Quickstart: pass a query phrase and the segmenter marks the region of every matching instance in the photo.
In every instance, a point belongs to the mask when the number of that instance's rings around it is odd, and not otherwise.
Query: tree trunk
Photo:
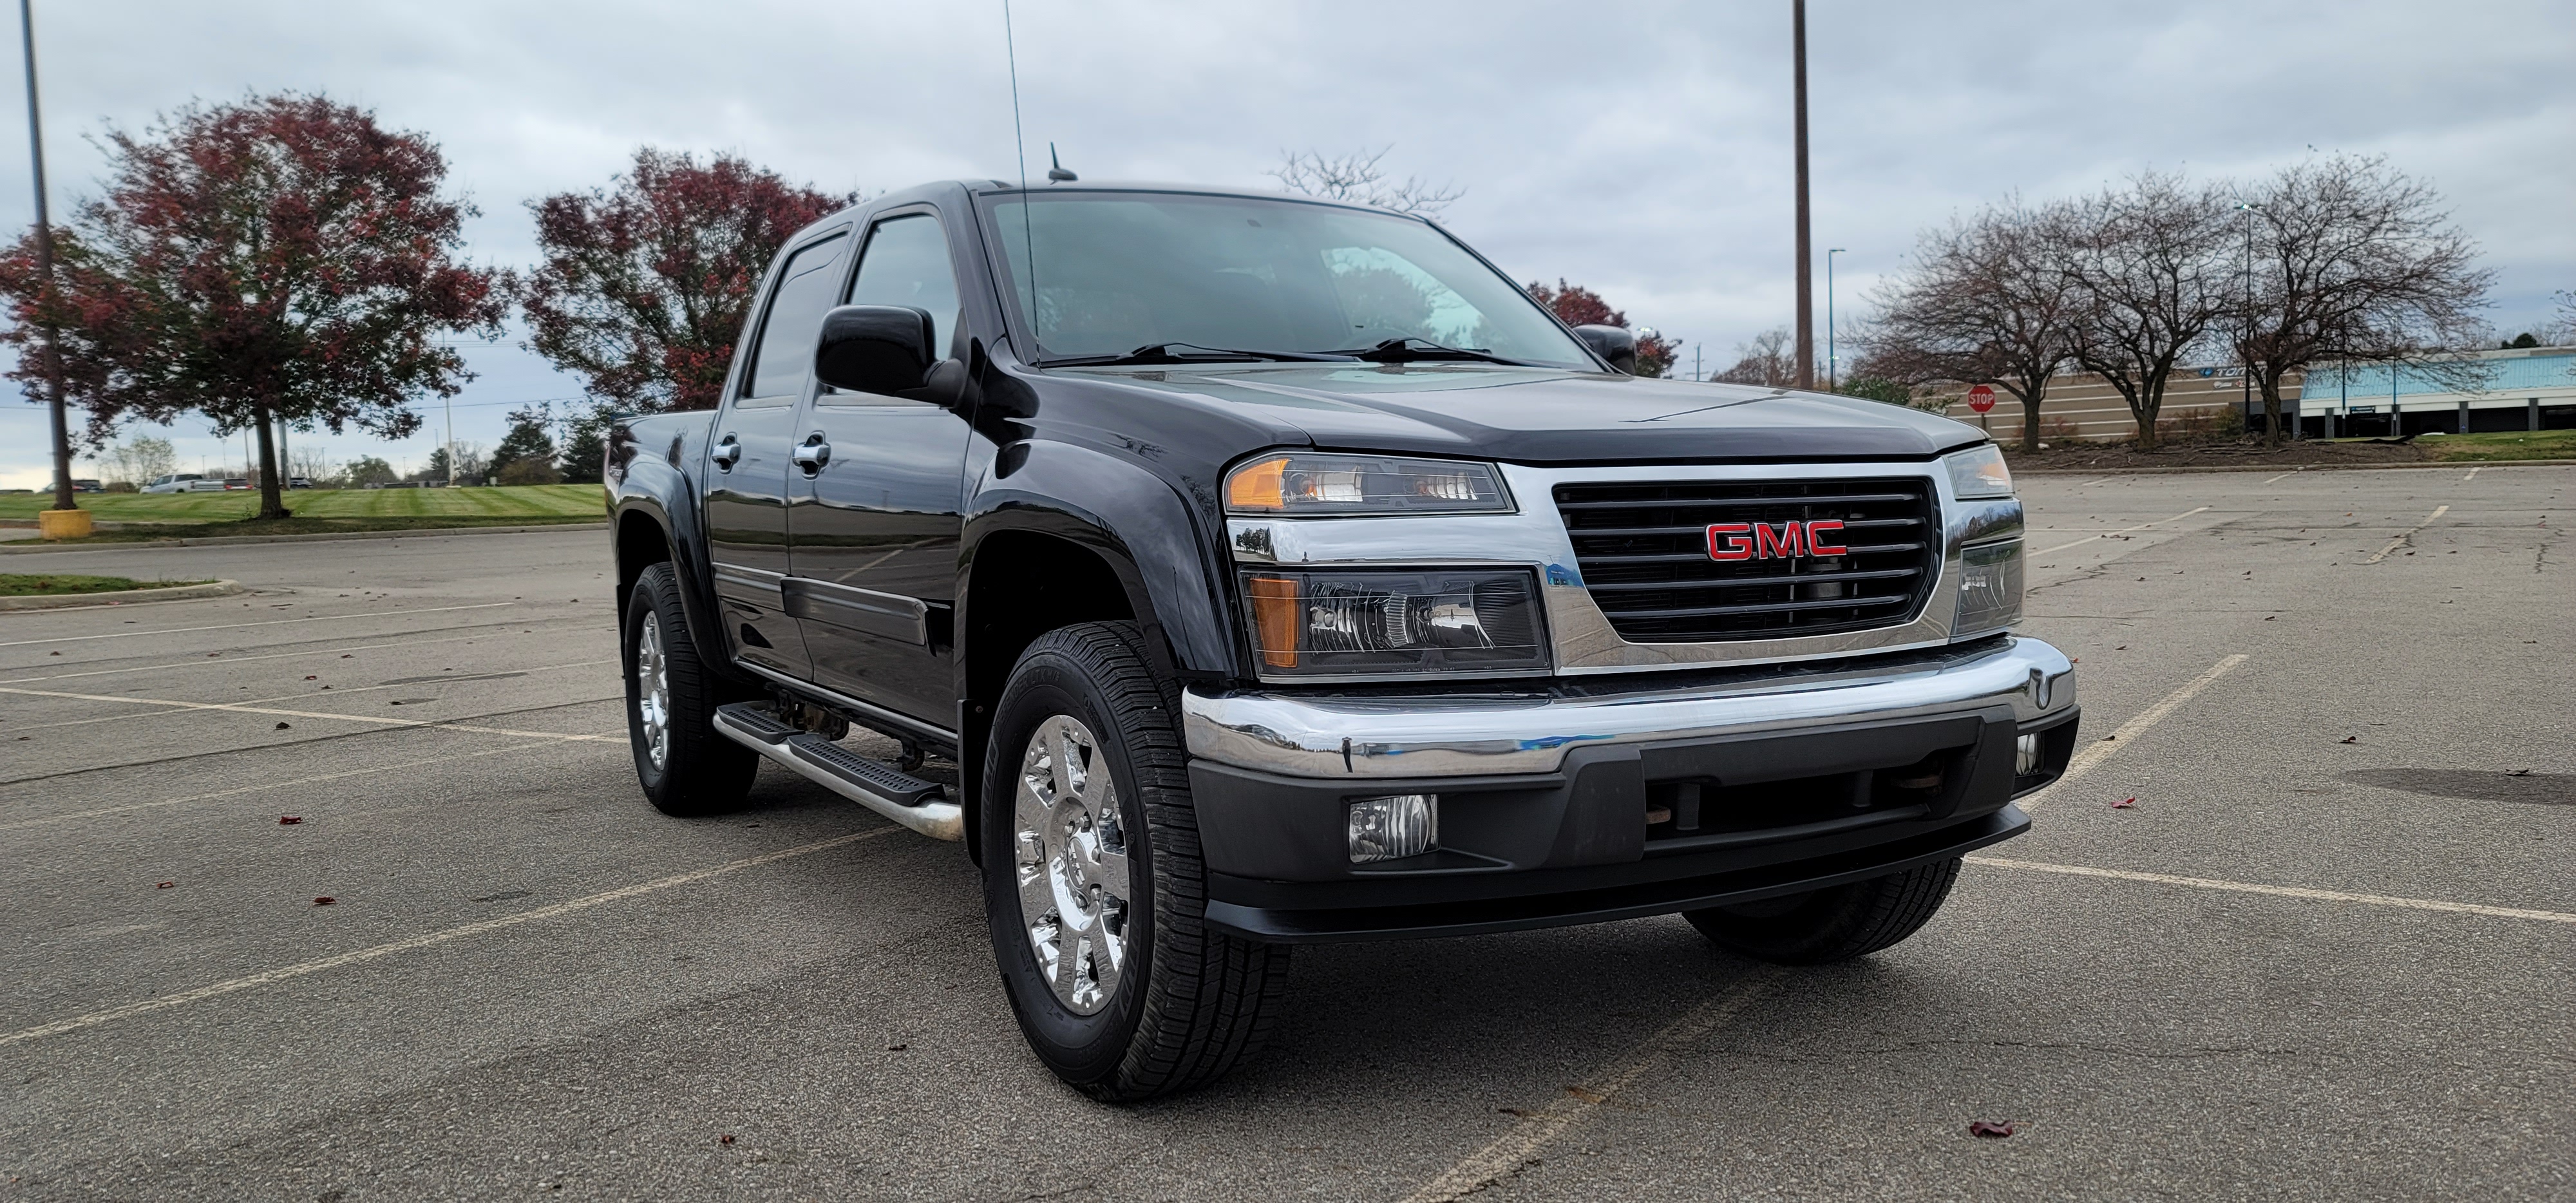
[[[255,422],[258,433],[260,507],[257,517],[263,520],[283,519],[291,516],[291,511],[284,506],[274,432],[271,425],[273,414],[269,406],[264,403],[255,406]]]
[[[2021,444],[2021,449],[2026,453],[2035,453],[2039,450],[2040,436],[2040,414],[2046,387],[2044,380],[2036,383],[2026,383],[2021,389],[2015,390],[2024,410]]]
[[[2278,448],[2284,441],[2282,431],[2282,401],[2279,375],[2267,370],[2259,373],[2259,385],[2263,400],[2266,419],[2265,445],[2270,448]]]

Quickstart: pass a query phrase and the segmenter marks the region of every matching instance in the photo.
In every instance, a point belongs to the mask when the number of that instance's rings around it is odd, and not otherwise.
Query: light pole
[[[2243,264],[2241,276],[2241,295],[2244,308],[2244,337],[2240,345],[2240,370],[2242,382],[2241,413],[2249,426],[2252,414],[2251,401],[2251,341],[2255,317],[2252,298],[2251,265],[2254,215],[2260,208],[2248,202],[2238,201],[2235,207],[2246,214]],[[2265,433],[2267,442],[2275,438],[2278,433],[2268,429]]]
[[[1845,248],[1829,248],[1827,253],[1828,299],[1827,339],[1828,343],[1828,392],[1838,391],[1838,363],[1835,351],[1836,325],[1834,315],[1834,256],[1841,253],[1848,253]]]
[[[22,39],[28,100],[36,221],[36,250],[41,310],[49,313],[54,297],[54,264],[42,144],[39,93],[32,22],[32,0],[21,0]],[[52,454],[55,470],[53,511],[78,511],[72,485],[72,464],[57,330],[48,322],[44,323],[47,400],[51,420]],[[44,524],[46,537],[78,537],[91,533],[86,516]]]
[[[1795,367],[1792,380],[1797,388],[1810,391],[1813,387],[1812,288],[1807,120],[1804,0],[1793,0],[1793,75],[1795,186]]]

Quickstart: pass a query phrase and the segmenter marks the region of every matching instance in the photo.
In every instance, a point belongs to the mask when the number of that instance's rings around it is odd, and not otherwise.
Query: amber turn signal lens
[[[1281,577],[1253,576],[1246,579],[1246,593],[1254,613],[1254,622],[1264,663],[1273,668],[1294,668],[1298,665],[1299,592],[1297,580]]]
[[[1236,470],[1227,481],[1227,505],[1232,509],[1273,510],[1284,508],[1284,476],[1289,461],[1285,456],[1246,465]]]

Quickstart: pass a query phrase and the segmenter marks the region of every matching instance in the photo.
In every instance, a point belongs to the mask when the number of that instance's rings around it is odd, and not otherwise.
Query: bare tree
[[[2022,445],[2025,452],[2038,450],[2041,407],[2053,378],[2074,356],[2072,333],[2078,302],[2071,276],[2062,269],[2063,250],[2054,239],[2070,225],[2063,213],[2026,208],[2016,196],[1920,236],[1913,266],[1871,295],[1879,314],[1862,331],[1863,358],[1855,366],[1855,375],[1875,375],[1906,384],[1996,384],[2023,406]]]
[[[2484,332],[2475,312],[2484,307],[2494,272],[2476,267],[2476,244],[2449,221],[2434,190],[2388,167],[2382,158],[2337,157],[2283,168],[2242,204],[2249,277],[2241,286],[2246,308],[2234,342],[2264,400],[2268,443],[2280,442],[2282,380],[2321,361],[2403,363],[2465,392],[2485,384],[2484,361],[2439,353],[2468,346]]]
[[[2077,308],[2068,332],[2075,362],[2103,377],[2123,397],[2137,425],[2139,447],[2152,450],[2158,445],[2156,422],[2171,374],[2186,355],[2205,345],[2218,324],[2237,311],[2237,280],[2228,243],[2227,199],[2221,190],[2150,170],[2121,188],[2108,190],[2051,212],[2052,241],[2064,249],[2059,261]]]
[[[1786,326],[1765,331],[1737,347],[1739,358],[1735,364],[1711,377],[1716,381],[1779,388],[1793,387],[1796,379],[1794,336]]]
[[[1465,192],[1452,184],[1433,185],[1412,175],[1399,182],[1390,180],[1379,164],[1392,149],[1392,144],[1374,152],[1360,151],[1329,157],[1317,152],[1282,152],[1282,163],[1267,173],[1290,191],[1326,199],[1355,202],[1410,215],[1434,218]]]
[[[324,448],[304,443],[298,443],[290,448],[288,470],[290,477],[298,477],[317,482],[324,480],[333,474],[327,453]]]

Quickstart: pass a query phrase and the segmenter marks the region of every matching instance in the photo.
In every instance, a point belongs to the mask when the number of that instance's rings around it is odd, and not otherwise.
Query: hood
[[[1302,431],[1318,448],[1475,457],[1530,464],[1921,459],[1986,439],[1978,429],[1940,416],[1857,398],[1789,390],[1470,363],[1265,363],[1149,368],[1059,368],[1052,373],[1149,390],[1180,403],[1229,411],[1229,417]]]

